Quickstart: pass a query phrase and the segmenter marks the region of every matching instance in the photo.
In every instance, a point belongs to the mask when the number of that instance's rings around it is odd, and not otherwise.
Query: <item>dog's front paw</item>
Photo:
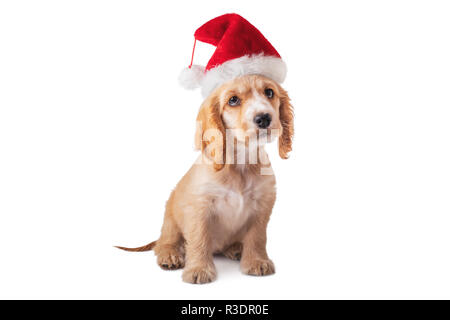
[[[256,260],[248,261],[243,261],[241,264],[241,268],[243,273],[250,275],[259,276],[263,276],[273,274],[275,273],[275,267],[272,261],[268,259],[254,259]]]
[[[216,271],[214,267],[215,266],[203,266],[201,267],[190,267],[184,270],[182,277],[183,281],[194,284],[202,284],[211,282],[215,280],[216,278]]]

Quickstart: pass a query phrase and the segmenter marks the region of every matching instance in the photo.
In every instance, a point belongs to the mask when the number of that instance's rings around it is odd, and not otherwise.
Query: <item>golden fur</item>
[[[238,158],[239,149],[228,149],[226,143],[227,139],[235,139],[238,146],[246,146],[244,156],[248,157],[250,141],[259,131],[251,120],[260,106],[271,109],[272,121],[268,131],[280,131],[278,139],[279,153],[282,158],[287,158],[291,148],[293,133],[293,112],[288,95],[276,82],[262,76],[252,75],[238,78],[219,87],[206,99],[200,108],[197,119],[196,147],[202,151],[199,159],[183,177],[171,194],[167,202],[165,215],[160,238],[155,242],[143,247],[128,250],[133,251],[154,250],[157,257],[157,262],[163,269],[175,269],[184,267],[183,280],[190,283],[206,283],[216,279],[216,271],[213,261],[213,254],[221,253],[232,259],[240,260],[241,268],[244,273],[252,275],[267,275],[275,272],[274,264],[269,258],[266,251],[266,229],[276,196],[274,175],[261,174],[261,168],[270,169],[270,163],[262,158],[267,158],[263,145],[257,144],[256,148],[259,155],[254,163],[238,163],[229,160]],[[228,100],[233,96],[238,96],[241,101],[239,106],[228,106]],[[266,88],[272,89],[275,95],[270,99],[263,94]],[[235,129],[239,131],[228,137],[225,129]]]

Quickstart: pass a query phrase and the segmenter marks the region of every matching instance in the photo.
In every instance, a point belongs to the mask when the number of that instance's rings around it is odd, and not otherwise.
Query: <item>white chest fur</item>
[[[261,199],[269,189],[275,187],[266,179],[262,179],[258,177],[252,177],[246,179],[243,183],[235,184],[229,183],[223,184],[210,182],[203,187],[211,200],[211,212],[224,230],[232,233],[239,231],[251,216],[258,213],[258,205]]]
[[[239,241],[238,238],[242,235],[241,231],[251,217],[262,213],[266,213],[269,209],[267,203],[274,199],[275,189],[275,180],[274,176],[268,176],[243,172],[239,174],[233,173],[227,176],[228,173],[221,172],[217,173],[201,168],[197,173],[196,179],[194,179],[197,183],[192,189],[198,200],[203,202],[202,207],[206,209],[212,223],[210,228],[214,250],[220,250],[231,244],[231,241]]]
[[[224,188],[220,194],[216,194],[214,200],[214,213],[218,218],[222,226],[230,232],[238,231],[245,223],[248,219],[251,213],[249,209],[250,202],[255,201],[250,195],[251,192],[247,190],[241,190],[229,188],[230,189]]]

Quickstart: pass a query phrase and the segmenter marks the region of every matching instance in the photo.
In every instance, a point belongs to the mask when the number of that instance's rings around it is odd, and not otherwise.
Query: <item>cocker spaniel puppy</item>
[[[287,158],[291,148],[293,133],[293,110],[287,93],[277,82],[260,75],[244,75],[227,82],[216,88],[206,99],[200,108],[197,119],[196,146],[201,152],[198,159],[173,190],[167,203],[161,234],[158,240],[139,248],[119,248],[130,251],[145,251],[154,249],[158,264],[161,268],[170,270],[184,267],[183,280],[190,283],[205,283],[213,281],[216,277],[216,270],[212,255],[220,253],[234,260],[240,260],[241,269],[246,274],[260,276],[274,274],[275,268],[266,251],[266,229],[276,197],[275,179],[264,148],[265,143],[278,139],[279,154],[283,159]]]

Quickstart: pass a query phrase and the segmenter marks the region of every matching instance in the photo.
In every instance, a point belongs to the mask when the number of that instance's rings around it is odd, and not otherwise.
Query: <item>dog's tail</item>
[[[150,243],[143,246],[134,248],[130,248],[119,246],[115,246],[116,248],[127,251],[134,252],[140,252],[149,251],[153,249],[157,242],[158,241],[154,241]]]

